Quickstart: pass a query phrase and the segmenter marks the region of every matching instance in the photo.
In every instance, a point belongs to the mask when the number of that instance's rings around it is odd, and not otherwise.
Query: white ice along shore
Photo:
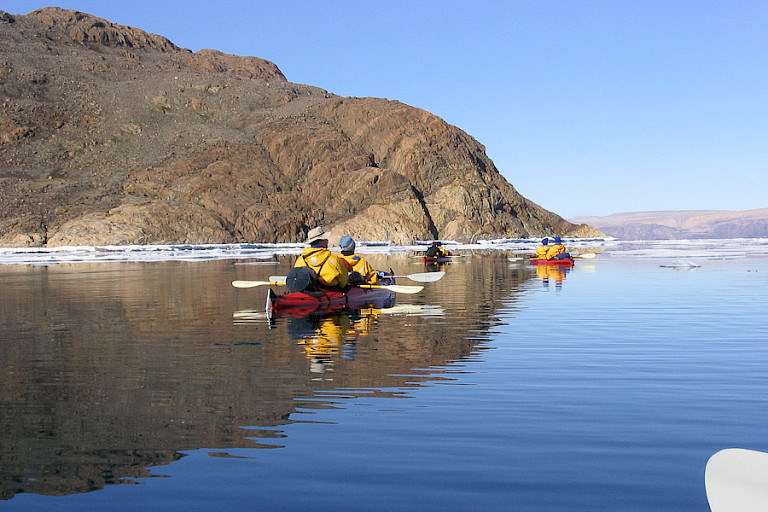
[[[180,244],[174,245],[93,246],[45,248],[0,248],[0,265],[53,265],[63,263],[192,261],[223,260],[243,260],[249,264],[268,264],[279,256],[300,254],[305,244]],[[649,258],[682,260],[688,264],[697,260],[768,256],[768,238],[754,239],[690,240],[658,241],[621,241],[613,239],[562,239],[568,250],[574,252],[599,252],[601,257],[624,258]],[[442,241],[443,245],[452,252],[503,251],[521,254],[532,253],[542,240],[538,239],[509,239],[481,240],[476,243],[466,244],[448,240]],[[431,241],[418,242],[409,246],[396,246],[384,241],[360,241],[357,250],[364,254],[394,254],[408,252],[418,253],[426,250]]]

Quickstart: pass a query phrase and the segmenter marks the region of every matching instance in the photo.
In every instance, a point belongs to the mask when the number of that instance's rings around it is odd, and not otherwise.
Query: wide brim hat
[[[316,241],[326,239],[325,232],[322,227],[318,226],[318,227],[314,228],[309,231],[307,235],[307,239],[305,243],[310,244]]]

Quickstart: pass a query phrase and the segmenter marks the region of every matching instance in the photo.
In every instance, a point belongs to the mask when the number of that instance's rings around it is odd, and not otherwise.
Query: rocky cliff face
[[[195,53],[178,47],[165,38],[74,11],[48,7],[25,15],[0,15],[0,246],[42,246],[168,243],[301,242],[310,228],[322,223],[336,240],[343,235],[401,243],[436,238],[463,240],[551,235],[600,236],[594,229],[573,224],[525,199],[502,177],[476,140],[430,113],[393,101],[369,98],[342,98],[313,87],[290,83],[274,64],[254,57],[240,57],[206,49]]]

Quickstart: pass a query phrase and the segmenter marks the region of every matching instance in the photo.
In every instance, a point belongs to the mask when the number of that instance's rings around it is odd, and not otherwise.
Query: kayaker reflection
[[[326,289],[341,290],[347,285],[349,277],[347,267],[338,255],[333,254],[328,248],[328,241],[324,229],[319,226],[310,230],[305,243],[309,244],[297,259],[292,270],[288,275],[286,283],[290,291],[304,291],[311,283],[312,278],[311,273],[296,271],[297,269],[306,267],[314,271],[316,284]]]
[[[544,238],[536,251],[536,259],[554,260],[567,259],[571,259],[571,255],[565,250],[565,246],[562,244],[561,237],[557,236],[554,239],[554,244],[550,246],[548,238]]]
[[[356,242],[352,237],[345,235],[340,240],[339,244],[341,251],[340,259],[345,265],[349,273],[349,284],[376,284],[379,279],[379,275],[363,257],[355,253],[356,247]]]
[[[314,373],[324,373],[332,371],[335,357],[340,357],[344,359],[353,359],[356,355],[357,337],[368,335],[371,326],[376,320],[378,316],[376,308],[367,308],[357,311],[341,312],[329,315],[309,315],[304,317],[291,319],[289,326],[289,331],[294,339],[298,339],[310,362],[310,371]]]
[[[538,265],[536,268],[536,274],[542,281],[543,288],[548,288],[554,282],[555,288],[559,290],[562,286],[567,274],[570,269],[551,265]]]

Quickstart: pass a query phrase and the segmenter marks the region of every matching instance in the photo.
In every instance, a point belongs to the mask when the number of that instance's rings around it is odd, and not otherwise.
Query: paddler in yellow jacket
[[[348,273],[346,265],[340,260],[339,256],[331,253],[328,249],[328,240],[325,236],[325,230],[321,227],[316,227],[309,231],[306,243],[311,245],[305,249],[296,261],[294,268],[303,267],[305,266],[313,269],[316,273],[319,285],[328,288],[342,288],[347,285],[348,277]]]
[[[340,259],[347,264],[347,268],[350,273],[349,284],[362,284],[353,281],[362,279],[362,283],[372,284],[376,284],[379,278],[378,274],[362,256],[355,254],[356,244],[353,238],[345,235],[341,238],[340,243],[341,254]],[[361,277],[356,279],[356,276],[351,272],[357,272]]]
[[[548,238],[544,238],[541,243],[541,246],[537,247],[535,258],[538,259],[548,259],[547,256],[550,248],[548,244],[549,241]]]
[[[563,245],[560,237],[554,237],[554,245],[550,246],[546,254],[546,259],[551,260],[570,259],[570,254],[565,251],[565,246]]]

